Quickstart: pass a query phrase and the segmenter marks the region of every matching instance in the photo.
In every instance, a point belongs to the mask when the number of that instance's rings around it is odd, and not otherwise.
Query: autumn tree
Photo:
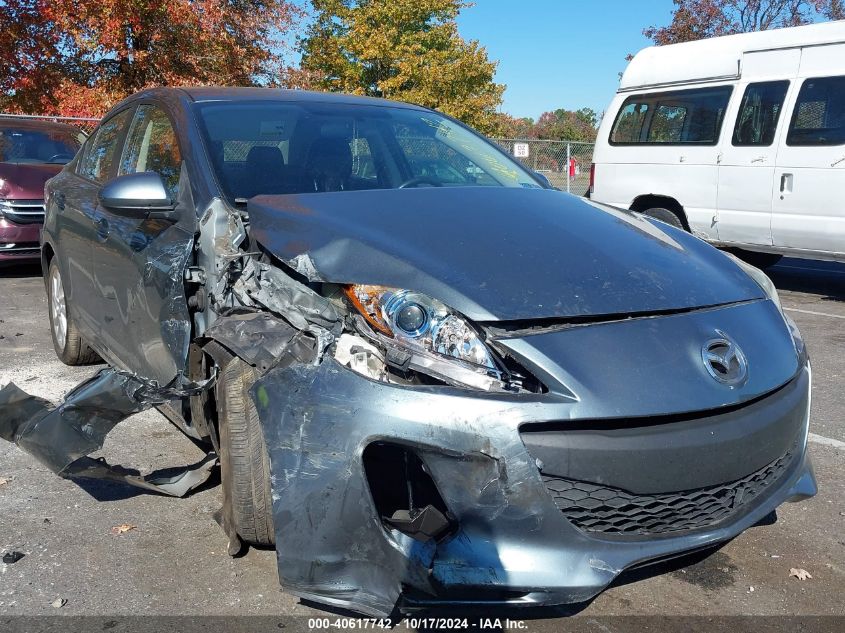
[[[24,112],[40,112],[73,115],[99,115],[125,96],[148,86],[199,84],[248,85],[273,83],[280,76],[284,38],[301,12],[290,0],[53,0],[0,0],[0,105]]]
[[[504,86],[494,82],[496,63],[489,60],[485,49],[476,41],[466,41],[458,33],[456,19],[461,9],[469,5],[459,0],[312,0],[315,18],[302,41],[302,75],[305,85],[320,89],[402,100],[438,109],[485,132],[495,130],[496,108],[501,102]]]
[[[661,27],[653,26],[643,30],[644,35],[660,45],[677,43],[724,35],[800,25],[823,19],[845,19],[843,0],[673,0],[675,7],[670,25]]]
[[[598,116],[591,108],[582,108],[576,111],[572,111],[560,108],[552,111],[542,113],[536,122],[529,118],[515,118],[505,114],[500,114],[497,123],[496,134],[505,138],[524,139],[563,140],[579,142],[595,142],[597,130]]]

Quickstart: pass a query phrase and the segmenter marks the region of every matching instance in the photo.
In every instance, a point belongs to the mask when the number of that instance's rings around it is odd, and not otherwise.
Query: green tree
[[[301,75],[296,83],[320,89],[396,99],[438,109],[488,134],[496,129],[496,108],[501,102],[504,86],[493,82],[497,63],[489,60],[485,49],[476,41],[466,41],[458,33],[456,19],[461,9],[469,5],[460,0],[312,0],[315,18],[302,41]]]

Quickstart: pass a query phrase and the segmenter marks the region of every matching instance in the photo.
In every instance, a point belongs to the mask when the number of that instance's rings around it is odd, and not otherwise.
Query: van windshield
[[[541,188],[531,174],[482,137],[449,119],[433,112],[401,107],[311,102],[209,102],[196,105],[208,152],[221,187],[229,198],[239,202],[259,194],[299,193],[411,187],[441,187],[484,186]]]

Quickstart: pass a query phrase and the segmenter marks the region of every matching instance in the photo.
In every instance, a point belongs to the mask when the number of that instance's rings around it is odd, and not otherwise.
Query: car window
[[[6,123],[0,120],[0,162],[24,164],[65,164],[72,160],[80,146],[83,136],[78,130],[65,126],[38,125],[30,123],[20,124]]]
[[[88,178],[100,183],[104,183],[112,177],[116,170],[116,164],[119,159],[123,134],[131,119],[132,109],[128,108],[116,114],[108,120],[102,123],[93,137],[86,143],[83,157],[77,168],[77,173]]]
[[[813,78],[805,80],[801,87],[796,103],[787,137],[787,146],[817,146],[845,144],[845,77],[839,77]]]
[[[221,188],[230,199],[241,201],[260,194],[296,193],[357,190],[406,186],[482,186],[541,187],[531,174],[479,135],[435,112],[402,107],[301,101],[209,102],[195,105],[206,147]]]
[[[609,141],[611,145],[642,144],[709,145],[715,145],[718,141],[724,116],[733,88],[729,86],[716,87],[634,95],[626,99],[618,113],[610,134]]]
[[[171,196],[175,197],[178,192],[182,160],[175,132],[165,112],[157,106],[144,104],[138,107],[130,129],[118,172],[120,175],[132,173],[152,171],[160,175]]]
[[[770,146],[773,142],[784,100],[790,81],[774,81],[748,84],[741,102],[733,131],[732,142],[733,146]]]

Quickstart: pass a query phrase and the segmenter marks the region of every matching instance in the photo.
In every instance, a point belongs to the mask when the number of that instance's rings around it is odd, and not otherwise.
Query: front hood
[[[415,290],[433,296],[476,321],[575,317],[682,310],[764,297],[760,287],[725,255],[687,233],[637,215],[552,190],[487,187],[451,188],[444,187],[303,194],[254,197],[248,204],[251,235],[270,252],[312,278],[335,283],[368,283]]]
[[[64,165],[57,164],[24,164],[0,162],[0,198],[19,199],[42,199],[44,195],[44,188],[46,181],[60,172]]]

